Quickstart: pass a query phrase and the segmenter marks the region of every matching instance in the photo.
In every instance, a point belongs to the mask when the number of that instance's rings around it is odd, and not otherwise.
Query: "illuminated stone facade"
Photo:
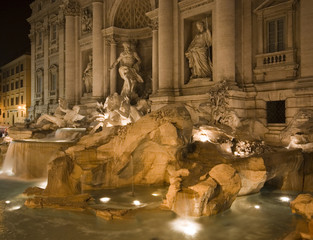
[[[13,125],[16,123],[24,123],[24,119],[28,117],[27,110],[31,105],[31,64],[30,55],[25,54],[10,62],[0,68],[0,108],[1,110],[0,123],[4,125]]]
[[[43,113],[53,113],[57,105],[58,98],[63,98],[71,105],[102,101],[109,95],[122,90],[123,80],[118,73],[118,66],[111,70],[111,66],[123,50],[123,42],[129,42],[141,58],[141,66],[139,74],[144,79],[143,91],[152,101],[154,110],[169,103],[183,102],[197,108],[207,101],[210,86],[225,79],[229,87],[229,100],[230,106],[240,119],[250,118],[257,119],[269,129],[264,138],[274,141],[300,109],[313,107],[313,47],[312,42],[313,24],[313,2],[309,0],[180,0],[36,0],[31,4],[32,15],[28,20],[31,25],[30,37],[31,41],[32,81],[32,105],[29,113],[33,117]],[[199,33],[209,32],[211,37],[205,46],[206,55],[210,63],[211,73],[198,77],[192,73],[199,64],[194,65],[186,54],[188,48]],[[84,84],[84,71],[88,69],[88,64],[92,65],[92,74],[88,75],[90,83],[87,89]],[[198,28],[197,22],[202,22],[202,27]]]

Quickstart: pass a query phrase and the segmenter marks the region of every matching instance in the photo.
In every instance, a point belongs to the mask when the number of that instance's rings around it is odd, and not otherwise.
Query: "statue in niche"
[[[92,86],[93,76],[92,59],[92,55],[89,55],[89,61],[83,73],[82,79],[83,79],[84,88],[84,92],[87,93],[91,93],[92,91]]]
[[[141,60],[137,53],[137,52],[132,49],[131,48],[131,44],[128,42],[124,42],[123,45],[124,50],[110,68],[110,70],[114,69],[117,64],[119,63],[120,65],[119,69],[119,73],[124,82],[121,93],[121,96],[126,96],[130,98],[132,98],[138,94],[134,91],[136,91],[136,87],[138,83],[142,83],[144,82],[142,78],[138,73],[140,69]]]
[[[207,78],[212,76],[212,63],[210,58],[209,49],[212,43],[211,35],[210,30],[204,27],[204,22],[200,21],[196,21],[196,25],[198,32],[190,44],[185,54],[189,62],[189,67],[191,70],[191,79],[198,78]]]
[[[83,13],[81,22],[82,32],[84,33],[88,33],[92,31],[92,15],[89,9],[87,8],[86,7],[83,11]]]
[[[60,99],[59,100],[59,105],[56,110],[53,116],[48,114],[44,114],[38,118],[37,122],[35,123],[38,125],[44,120],[45,120],[54,124],[58,126],[59,127],[77,127],[78,125],[76,122],[81,120],[86,117],[79,114],[78,114],[80,107],[76,105],[71,109],[69,109],[65,108],[65,104],[64,100]]]

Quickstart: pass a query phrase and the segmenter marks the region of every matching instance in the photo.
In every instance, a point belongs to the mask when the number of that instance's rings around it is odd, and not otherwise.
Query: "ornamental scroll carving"
[[[80,4],[75,0],[63,0],[64,4],[64,14],[67,16],[75,16],[80,15],[81,10],[80,9]]]

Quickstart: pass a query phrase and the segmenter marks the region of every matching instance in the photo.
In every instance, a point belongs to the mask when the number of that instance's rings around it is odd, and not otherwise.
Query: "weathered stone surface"
[[[179,157],[178,153],[187,143],[191,136],[192,128],[192,124],[190,116],[188,112],[183,105],[170,105],[143,117],[133,124],[119,128],[119,132],[105,144],[97,148],[97,159],[103,163],[102,172],[97,171],[98,176],[103,175],[102,186],[115,186],[130,185],[133,179],[135,184],[161,184],[168,181],[166,169],[169,162],[177,162]]]
[[[80,185],[81,168],[79,166],[75,165],[71,158],[67,156],[62,156],[64,157],[59,157],[54,160],[49,164],[48,177],[48,183],[46,188],[43,193],[44,195],[53,196],[68,196],[82,193],[81,192]]]
[[[240,196],[249,194],[259,192],[262,187],[263,187],[265,182],[267,178],[266,168],[265,167],[263,158],[259,157],[247,157],[249,158],[236,159],[232,162],[232,166],[237,170],[241,179],[241,184],[242,186],[238,195]]]
[[[268,184],[276,188],[281,190],[298,191],[302,191],[303,187],[303,165],[304,159],[301,150],[279,150],[279,151],[266,154],[262,155],[267,172],[267,184]]]
[[[88,206],[88,201],[91,200],[91,196],[88,194],[81,194],[77,195],[57,197],[35,196],[37,197],[27,199],[24,204],[28,207],[31,208],[53,208],[62,209],[79,210],[83,210],[87,208]]]
[[[100,210],[96,210],[96,216],[100,217],[106,220],[122,219],[126,217],[124,216],[129,213],[132,210],[128,209],[102,209]]]
[[[208,174],[217,182],[220,187],[220,190],[218,194],[215,198],[208,202],[206,209],[205,215],[213,215],[225,210],[229,208],[237,196],[241,188],[241,180],[236,170],[229,165],[225,164],[221,164],[214,167]]]
[[[309,220],[312,220],[313,218],[313,196],[310,194],[299,194],[296,199],[289,203],[293,213],[295,213],[299,214],[303,216]]]
[[[204,216],[208,216],[216,214],[229,208],[236,197],[241,187],[240,177],[234,168],[226,164],[219,164],[211,169],[209,173],[210,177],[207,175],[201,177],[203,180],[194,185],[185,188],[182,183],[182,178],[185,176],[178,177],[178,176],[170,178],[171,182],[165,203],[167,207],[182,216],[191,216],[195,217]]]
[[[8,129],[8,133],[11,138],[15,140],[26,139],[28,139],[32,137],[33,132],[31,130],[23,128],[11,127],[9,128]]]
[[[44,190],[43,188],[37,187],[30,187],[26,189],[23,193],[24,194],[27,196],[36,195],[42,195]]]

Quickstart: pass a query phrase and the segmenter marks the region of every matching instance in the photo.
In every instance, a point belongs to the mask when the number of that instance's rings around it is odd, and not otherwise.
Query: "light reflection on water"
[[[132,200],[137,199],[152,209],[139,211],[133,219],[106,221],[89,212],[75,212],[51,209],[29,209],[24,206],[13,211],[8,211],[11,207],[22,205],[25,200],[21,195],[25,188],[36,183],[23,182],[0,179],[0,239],[7,240],[69,240],[73,239],[84,240],[90,239],[95,240],[182,240],[186,239],[199,240],[257,240],[280,239],[295,228],[297,217],[293,216],[287,202],[280,201],[281,194],[277,192],[264,191],[258,194],[237,198],[231,209],[215,216],[198,218],[181,222],[175,214],[169,211],[154,209],[162,200],[162,196],[158,197],[151,195],[156,189],[139,187],[135,188],[135,197],[126,189],[103,191],[94,196],[96,205],[100,206],[104,204],[100,201],[101,197],[105,196],[111,199],[105,206],[111,207],[118,206],[122,208],[132,206]],[[181,228],[176,228],[172,225],[182,224]],[[7,205],[5,201],[11,201]],[[256,209],[257,204],[260,208]],[[189,227],[188,231],[184,228]],[[289,195],[290,199],[294,197]]]

